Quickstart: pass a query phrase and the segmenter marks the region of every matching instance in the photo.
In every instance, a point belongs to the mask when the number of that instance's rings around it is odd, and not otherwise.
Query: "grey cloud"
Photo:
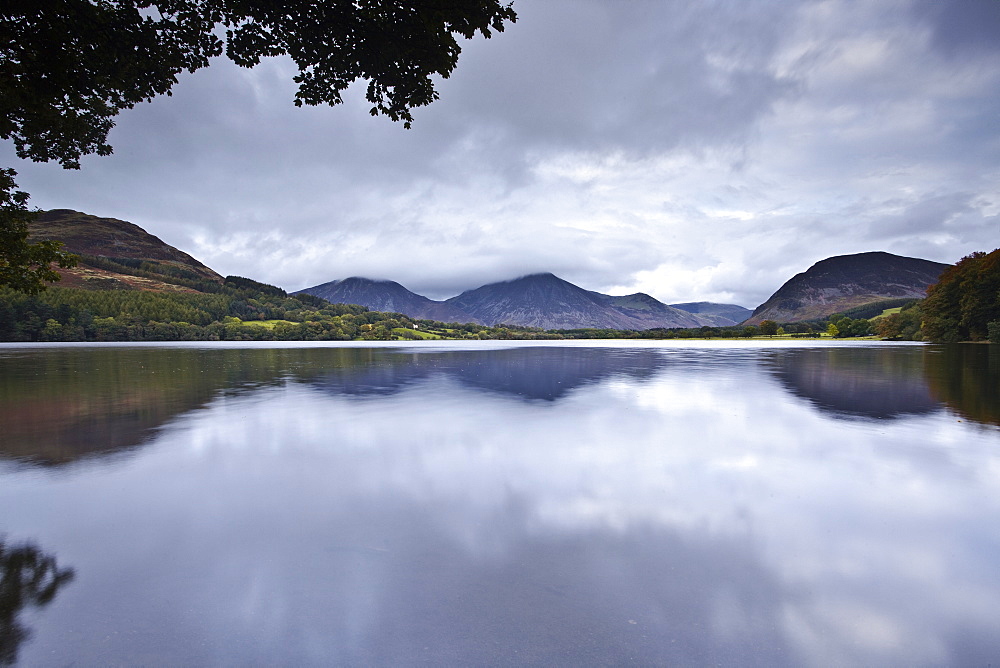
[[[520,20],[501,35],[465,42],[455,75],[440,83],[441,100],[416,111],[413,130],[370,115],[361,90],[354,89],[339,108],[294,108],[291,65],[279,58],[245,71],[223,61],[182,80],[174,94],[124,113],[111,136],[115,156],[86,158],[81,173],[15,161],[9,147],[0,147],[0,162],[15,166],[38,207],[64,207],[131,220],[224,273],[237,273],[295,289],[354,274],[394,279],[430,297],[446,297],[484,283],[549,270],[591,290],[643,291],[684,302],[721,294],[749,307],[760,303],[793,274],[831,255],[881,249],[949,262],[997,240],[1000,86],[992,3],[706,2],[547,1],[519,3]]]
[[[925,233],[947,230],[950,224],[965,215],[974,212],[973,201],[974,195],[970,193],[951,193],[943,195],[934,195],[908,205],[903,212],[897,215],[874,220],[868,227],[868,238],[875,240],[890,239],[899,236],[917,235]]]
[[[767,71],[789,13],[774,3],[612,3],[592,2],[540,2],[519,7],[523,20],[501,44],[475,43],[474,66],[455,75],[455,104],[467,124],[489,123],[512,141],[572,150],[624,150],[643,154],[682,145],[742,140],[759,116],[768,112],[774,100],[790,93],[795,86]]]
[[[912,11],[917,18],[927,22],[931,26],[934,46],[950,56],[980,51],[1000,51],[1000,3],[989,0],[960,0],[955,2],[918,2],[913,4]]]

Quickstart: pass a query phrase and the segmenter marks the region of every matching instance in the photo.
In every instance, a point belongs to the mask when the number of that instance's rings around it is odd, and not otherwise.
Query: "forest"
[[[517,338],[562,338],[536,328],[449,324],[430,321],[417,321],[402,314],[377,312],[356,305],[334,304],[310,295],[290,295],[280,288],[241,277],[230,276],[211,293],[126,290],[87,290],[51,287],[37,295],[29,295],[6,288],[0,289],[0,341],[16,342],[75,341],[166,341],[389,340]]]

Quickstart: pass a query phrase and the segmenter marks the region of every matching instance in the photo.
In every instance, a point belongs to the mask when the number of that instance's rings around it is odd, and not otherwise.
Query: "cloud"
[[[294,108],[291,62],[275,58],[247,71],[222,60],[182,80],[173,94],[122,114],[111,136],[115,156],[86,159],[81,173],[15,161],[5,146],[2,155],[21,172],[20,182],[42,208],[64,207],[131,220],[217,269],[296,289],[355,274],[390,278],[437,299],[492,281],[548,270],[589,289],[619,292],[645,291],[669,302],[719,298],[754,307],[795,273],[830,255],[879,250],[949,262],[996,244],[1000,203],[1000,62],[995,58],[1000,36],[991,3],[803,2],[606,3],[597,1],[524,3],[517,24],[490,40],[465,41],[456,73],[439,84],[441,100],[417,111],[413,130],[370,115],[357,85],[338,108]]]

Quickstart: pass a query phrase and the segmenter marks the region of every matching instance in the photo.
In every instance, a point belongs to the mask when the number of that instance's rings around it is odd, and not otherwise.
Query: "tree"
[[[36,294],[45,288],[45,282],[60,281],[60,276],[52,267],[53,262],[63,268],[75,266],[78,260],[77,256],[60,251],[62,244],[55,241],[44,241],[32,244],[27,241],[29,234],[29,224],[36,214],[27,209],[28,193],[17,191],[13,170],[0,169],[0,285],[5,285],[23,293]]]
[[[924,319],[923,330],[926,337],[935,342],[950,342],[966,340],[983,340],[989,336],[988,327],[989,323],[1000,319],[1000,248],[990,253],[977,252],[963,258],[955,265],[944,272],[936,283],[928,289],[928,295],[921,307]]]
[[[770,336],[777,334],[778,330],[778,326],[776,322],[772,320],[764,320],[759,323],[760,334]]]
[[[52,602],[59,590],[73,579],[75,574],[73,568],[59,568],[55,558],[42,552],[35,545],[7,545],[0,538],[0,665],[12,665],[17,662],[20,645],[30,637],[31,631],[21,624],[21,614],[31,607],[43,607]]]
[[[517,18],[512,6],[496,0],[289,0],[278,2],[259,0],[5,0],[0,9],[0,139],[12,140],[19,158],[37,161],[58,161],[65,168],[79,168],[82,155],[113,153],[107,139],[117,113],[170,91],[182,71],[193,72],[208,65],[210,58],[224,54],[239,66],[252,67],[268,56],[288,55],[297,65],[295,105],[341,104],[343,91],[356,80],[365,78],[371,115],[385,115],[410,127],[413,108],[426,105],[438,98],[433,76],[450,77],[461,51],[456,37],[489,36]],[[15,200],[12,179],[0,195],[25,207],[25,200]],[[8,273],[27,272],[30,265],[8,264]]]
[[[991,343],[1000,344],[1000,320],[996,320],[988,323],[987,329],[988,333],[988,339]]]

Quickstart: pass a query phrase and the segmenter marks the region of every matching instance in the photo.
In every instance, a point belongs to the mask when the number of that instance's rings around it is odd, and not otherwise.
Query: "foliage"
[[[279,287],[259,282],[248,278],[230,275],[224,278],[224,285],[240,290],[258,291],[268,295],[283,297],[287,295],[286,291]]]
[[[988,323],[988,340],[992,343],[1000,344],[1000,320],[996,320]]]
[[[287,55],[298,65],[296,105],[341,104],[343,91],[358,78],[368,80],[367,94],[373,116],[381,113],[410,127],[412,108],[427,105],[438,97],[432,76],[448,77],[456,66],[461,49],[455,37],[489,36],[517,18],[512,8],[495,0],[470,2],[386,0],[290,0],[279,3],[240,0],[62,0],[47,2],[8,0],[0,13],[0,138],[13,139],[18,157],[40,161],[58,160],[65,168],[78,168],[81,155],[112,153],[107,137],[117,113],[170,91],[182,71],[195,72],[223,53],[240,66],[253,67],[265,57]]]
[[[764,320],[759,323],[760,334],[770,336],[777,334],[778,330],[778,325],[775,321],[771,320]]]
[[[977,252],[965,257],[942,274],[938,282],[930,287],[922,306],[924,319],[923,330],[926,337],[935,342],[973,341],[984,340],[989,336],[988,327],[989,323],[1000,319],[1000,248],[990,253]]]
[[[897,340],[923,340],[921,329],[922,319],[921,301],[915,301],[904,307],[899,311],[874,320],[873,327],[875,334],[884,339]]]
[[[57,161],[65,168],[78,169],[83,154],[111,155],[107,137],[119,112],[169,92],[182,71],[193,72],[208,65],[211,58],[225,53],[236,64],[250,68],[269,56],[288,55],[297,66],[295,105],[340,104],[343,90],[360,78],[368,81],[366,94],[372,115],[383,114],[410,127],[413,109],[438,99],[433,77],[450,77],[461,51],[456,37],[489,36],[517,19],[512,7],[495,0],[456,3],[449,0],[289,0],[279,3],[243,0],[6,0],[0,8],[0,139],[13,141],[17,157],[42,162]],[[49,242],[33,245],[23,242],[27,194],[14,192],[14,170],[1,170],[0,195],[4,203],[0,241],[0,284],[34,294],[44,288],[44,281],[58,280],[49,263],[71,261]]]
[[[0,285],[7,285],[14,289],[30,294],[36,294],[46,288],[45,282],[59,281],[60,275],[51,268],[53,263],[64,268],[77,265],[77,257],[59,250],[63,244],[54,241],[28,242],[29,231],[28,226],[36,214],[27,209],[28,193],[16,190],[15,171],[0,169]]]
[[[870,319],[883,314],[885,310],[895,308],[904,307],[920,301],[919,299],[907,298],[896,298],[892,299],[879,300],[848,309],[842,312],[830,315],[829,318],[849,317],[853,319]]]
[[[845,316],[831,316],[827,331],[829,335],[839,338],[858,337],[869,336],[872,332],[870,320],[862,319],[855,319]]]

